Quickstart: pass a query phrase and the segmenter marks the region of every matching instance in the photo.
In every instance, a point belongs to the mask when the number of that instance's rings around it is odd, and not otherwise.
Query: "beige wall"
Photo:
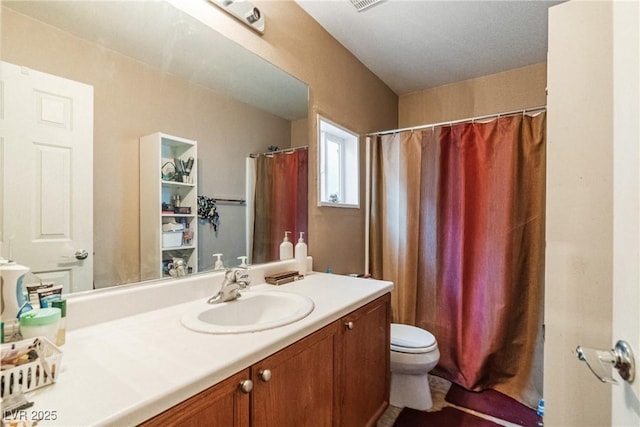
[[[260,55],[310,85],[310,111],[309,124],[310,166],[309,253],[314,256],[315,269],[322,271],[329,267],[338,273],[362,272],[364,248],[364,210],[317,207],[317,171],[315,165],[317,160],[316,113],[321,115],[349,129],[362,134],[384,130],[539,106],[546,104],[546,62],[398,97],[292,1],[269,1],[258,4],[267,18],[265,35],[261,36],[239,24],[231,17],[215,9],[200,11],[200,18],[212,24],[222,33]],[[364,205],[364,192],[362,188],[360,205]],[[364,184],[364,169],[360,180]]]
[[[477,78],[441,86],[400,96],[399,103],[399,127],[401,128],[461,119],[546,105],[546,62],[528,66]]]
[[[317,159],[316,114],[320,113],[325,117],[349,129],[361,134],[375,131],[461,118],[545,104],[544,89],[546,85],[545,64],[537,64],[519,69],[406,95],[398,98],[393,92],[311,18],[293,0],[260,2],[260,7],[267,20],[265,35],[259,35],[217,8],[203,2],[176,3],[223,34],[261,56],[309,85],[310,89],[310,113],[306,128],[306,137],[300,137],[305,131],[304,123],[293,123],[290,127],[292,145],[310,145],[309,216],[309,254],[314,256],[315,268],[322,271],[330,267],[337,273],[362,272],[364,261],[364,209],[345,209],[317,206]],[[131,224],[122,214],[109,217],[115,222]],[[125,150],[119,150],[120,155],[137,156],[128,145]],[[122,231],[108,243],[116,244],[127,231]],[[119,176],[126,176],[128,168],[121,168]],[[104,155],[114,158],[116,150],[111,150]],[[364,204],[364,187],[361,191],[361,204]],[[185,131],[177,127],[174,133],[181,134]],[[364,183],[364,169],[360,177]],[[132,201],[138,194],[130,194]],[[131,122],[130,115],[123,119]],[[132,247],[131,256],[136,252]]]
[[[397,96],[371,72],[292,1],[262,1],[259,6],[267,20],[266,32],[262,37],[214,6],[205,2],[174,2],[181,8],[196,7],[197,16],[231,39],[246,47],[309,85],[310,89],[310,111],[305,138],[303,125],[294,122],[287,130],[294,145],[310,145],[309,214],[309,254],[314,256],[316,270],[324,270],[330,266],[337,273],[362,272],[364,261],[364,209],[317,208],[316,162],[317,158],[316,125],[315,115],[318,111],[333,121],[361,134],[377,129],[395,128],[397,124]],[[95,222],[117,224],[114,229],[97,234],[96,245],[114,248],[129,240],[126,257],[119,258],[114,271],[105,270],[98,274],[106,276],[100,281],[108,281],[106,275],[114,274],[114,283],[128,282],[131,269],[137,264],[137,244],[128,237],[137,231],[137,188],[130,182],[137,182],[137,151],[133,142],[140,135],[162,129],[166,132],[204,141],[212,133],[210,128],[188,133],[182,125],[160,120],[162,113],[171,117],[167,102],[157,103],[161,107],[168,107],[164,111],[150,112],[148,103],[140,103],[135,99],[129,99],[128,103],[112,107],[106,114],[109,121],[121,121],[126,130],[119,138],[101,138],[109,144],[117,145],[96,150],[96,155],[104,158],[113,165],[95,176],[112,176],[111,185],[96,186],[96,192],[112,195],[114,187],[124,194],[123,202],[105,202],[97,207],[98,215],[105,215]],[[39,55],[29,55],[18,48],[19,40],[15,40],[14,49],[6,41],[3,46],[3,58],[32,65]],[[211,128],[217,123],[213,118],[243,128],[233,111],[222,111],[217,114],[205,114]],[[137,76],[134,80],[148,92],[153,91],[157,83],[170,84],[166,79],[160,81],[147,74]],[[115,87],[104,74],[102,92],[117,91],[127,93],[130,87]],[[95,53],[83,55],[84,60],[76,64],[80,68],[89,68],[96,62]],[[141,113],[146,117],[158,119],[146,129],[140,129],[136,120]],[[67,43],[57,36],[52,38],[44,37],[38,41],[40,46]],[[59,58],[49,58],[48,72],[58,74],[56,67],[64,64]],[[106,253],[101,255],[109,266],[116,260],[114,254]],[[216,152],[222,160],[227,153],[222,148]],[[108,68],[104,72],[121,72],[120,67]],[[98,84],[88,81],[96,87],[96,100],[100,96]],[[24,37],[33,37],[33,33],[23,30]],[[78,75],[71,75],[74,80],[85,81]],[[98,133],[99,118],[95,118]],[[365,182],[363,169],[361,182]],[[361,198],[364,203],[364,187]],[[146,74],[150,70],[139,70]],[[123,194],[118,194],[119,201]]]
[[[304,146],[309,144],[308,125],[309,127],[308,118],[296,120],[291,122],[291,147],[299,147]]]
[[[545,426],[611,426],[611,386],[600,383],[583,363],[579,362],[573,351],[579,345],[607,349],[613,342],[611,337],[613,252],[613,192],[612,15],[610,2],[571,2],[550,8],[549,18],[549,77],[547,177],[545,321],[546,328],[544,376]]]
[[[198,141],[199,167],[199,194],[215,197],[244,197],[245,158],[249,153],[264,152],[269,145],[284,147],[291,145],[292,123],[219,94],[167,75],[120,54],[76,38],[2,7],[2,59],[41,71],[89,84],[94,87],[94,218],[95,280],[97,287],[139,281],[138,137],[159,131]],[[237,256],[244,255],[244,206],[219,206],[222,224],[217,237],[207,224],[199,226],[203,267],[212,266],[211,253],[224,252],[227,261],[235,262]],[[299,145],[304,145],[306,136],[298,131],[296,139]]]
[[[206,4],[184,4],[180,7],[212,26],[231,39],[241,44],[309,85],[310,89],[310,110],[308,132],[310,149],[309,210],[309,254],[314,257],[314,270],[323,271],[330,267],[337,273],[364,272],[364,209],[346,209],[317,206],[317,155],[316,114],[320,113],[325,117],[357,133],[364,134],[373,130],[396,128],[398,98],[389,88],[331,36],[292,0],[279,1],[266,1],[257,3],[266,19],[265,35],[258,34],[217,8]],[[361,189],[361,205],[364,205],[364,184]],[[361,170],[361,182],[364,182],[364,170]],[[361,156],[364,164],[364,149]]]

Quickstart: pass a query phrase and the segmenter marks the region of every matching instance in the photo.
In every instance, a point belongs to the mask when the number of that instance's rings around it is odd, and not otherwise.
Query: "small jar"
[[[34,338],[40,336],[46,337],[51,343],[55,344],[57,340],[58,327],[61,316],[61,310],[58,308],[43,308],[38,310],[33,310],[23,313],[20,317],[20,331],[24,339],[25,338]]]

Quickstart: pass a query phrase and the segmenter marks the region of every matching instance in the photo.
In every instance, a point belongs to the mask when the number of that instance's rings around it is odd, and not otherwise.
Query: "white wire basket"
[[[1,362],[0,397],[5,399],[15,395],[28,392],[54,383],[60,371],[62,355],[61,350],[44,337],[38,337],[1,345]]]

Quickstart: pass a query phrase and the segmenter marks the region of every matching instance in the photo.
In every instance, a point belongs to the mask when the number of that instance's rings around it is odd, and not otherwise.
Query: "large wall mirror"
[[[216,232],[207,220],[198,219],[198,272],[214,269],[215,253],[222,253],[226,266],[238,265],[238,256],[250,255],[247,216],[253,215],[246,203],[247,161],[249,155],[278,149],[287,152],[307,144],[308,86],[226,38],[172,4],[162,1],[2,1],[1,43],[3,112],[0,156],[3,180],[0,211],[2,256],[30,266],[29,255],[42,264],[34,270],[42,280],[62,281],[68,293],[142,281],[141,273],[140,214],[140,137],[158,132],[197,141],[198,194],[219,200],[216,207],[220,221]],[[26,77],[61,78],[80,88],[80,94],[67,97],[37,89],[38,105],[15,94]],[[75,131],[84,127],[91,141],[91,162],[70,157],[66,148],[56,145],[66,131]],[[50,126],[43,132],[11,115],[17,104]],[[90,242],[79,244],[70,241],[85,227],[77,222],[91,216]],[[68,272],[81,265],[91,265],[90,279],[75,278]],[[31,131],[25,139],[38,145],[19,152],[11,144]],[[41,243],[44,249],[28,249],[19,239]],[[71,209],[65,204],[81,200],[89,208]],[[37,177],[22,161],[40,166]]]

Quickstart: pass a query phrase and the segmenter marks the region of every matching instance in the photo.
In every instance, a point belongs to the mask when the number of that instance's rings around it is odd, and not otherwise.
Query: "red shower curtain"
[[[304,232],[307,241],[308,181],[308,149],[299,149],[292,152],[277,153],[270,155],[262,155],[257,158],[256,171],[255,211],[254,226],[254,239],[252,259],[254,264],[279,260],[279,246],[283,239],[285,231],[291,231],[290,239],[295,246],[300,232]]]
[[[541,395],[541,339],[544,244],[545,135],[545,113],[533,117],[518,115],[504,117],[485,123],[468,123],[384,137],[374,142],[373,169],[371,270],[375,277],[394,281],[394,321],[416,325],[435,333],[441,353],[440,363],[434,372],[469,389],[478,390],[492,387],[532,406]],[[401,243],[397,244],[396,232],[403,235]],[[412,173],[393,171],[399,166]]]

